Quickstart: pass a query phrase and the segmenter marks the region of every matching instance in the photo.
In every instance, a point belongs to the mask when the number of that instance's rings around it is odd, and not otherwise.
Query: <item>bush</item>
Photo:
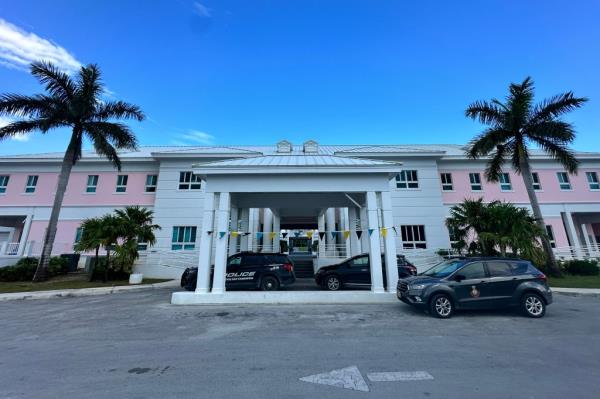
[[[63,275],[68,273],[68,259],[66,258],[57,256],[50,259],[48,270],[49,276]]]
[[[21,258],[15,265],[0,268],[0,281],[7,282],[30,281],[33,279],[39,260],[38,258],[32,257]],[[49,277],[66,274],[68,270],[67,260],[59,257],[53,257],[50,259],[48,271]]]
[[[574,275],[581,275],[586,276],[597,275],[600,273],[600,269],[598,267],[598,262],[594,260],[572,260],[570,261],[566,261],[561,265],[567,273]]]
[[[98,257],[98,265],[95,264],[95,258],[91,258],[91,265],[93,269],[92,277],[90,281],[99,280],[104,280],[105,275],[106,263],[106,257]],[[111,266],[108,270],[107,277],[108,281],[125,280],[129,278],[129,273],[119,270],[114,269],[115,265],[113,263],[114,259],[111,258]]]

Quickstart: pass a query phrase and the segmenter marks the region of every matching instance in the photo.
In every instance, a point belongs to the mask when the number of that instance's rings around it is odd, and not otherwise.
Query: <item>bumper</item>
[[[412,290],[405,291],[397,290],[397,298],[401,301],[407,304],[418,307],[423,307],[427,306],[427,299],[422,296],[422,291],[418,291]]]
[[[550,288],[548,288],[547,292],[544,293],[544,298],[546,302],[547,306],[548,305],[552,304],[553,300],[553,294]]]
[[[296,279],[295,275],[292,274],[291,276],[283,277],[281,278],[280,283],[281,287],[286,287],[291,285],[295,283]]]

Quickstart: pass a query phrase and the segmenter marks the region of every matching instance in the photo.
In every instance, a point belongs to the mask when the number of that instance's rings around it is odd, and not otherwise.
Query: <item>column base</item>
[[[224,294],[225,292],[225,290],[220,288],[213,288],[211,292],[209,293],[214,294]]]
[[[209,289],[207,288],[196,288],[196,290],[194,292],[197,294],[206,294],[210,293]]]
[[[374,293],[378,293],[376,294],[382,293],[386,293],[385,289],[382,287],[375,287],[370,290]]]

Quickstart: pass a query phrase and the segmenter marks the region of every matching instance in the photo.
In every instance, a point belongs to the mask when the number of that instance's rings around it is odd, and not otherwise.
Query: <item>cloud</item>
[[[22,142],[26,142],[30,140],[31,136],[30,134],[20,134],[10,137],[10,140]],[[0,128],[1,128],[13,122],[13,120],[8,118],[2,117],[0,115]]]
[[[194,13],[203,18],[208,18],[212,17],[212,10],[199,2],[195,1],[193,4]]]
[[[33,33],[28,32],[0,18],[0,64],[6,67],[23,70],[27,70],[29,65],[33,62],[42,60],[51,62],[70,74],[81,67],[81,63],[70,53],[62,47],[46,39],[40,37]]]
[[[175,145],[195,145],[199,144],[204,145],[214,145],[215,141],[215,137],[207,133],[196,130],[189,130],[188,132],[177,136],[177,138],[171,141]]]

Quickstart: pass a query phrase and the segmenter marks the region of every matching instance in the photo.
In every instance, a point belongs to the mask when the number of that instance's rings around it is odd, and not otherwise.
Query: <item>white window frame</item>
[[[561,191],[571,191],[572,189],[571,183],[567,172],[557,172],[557,178],[559,183],[559,187]],[[562,176],[565,179],[561,179]]]
[[[10,175],[0,175],[0,194],[4,194],[6,192],[8,184],[10,180]]]
[[[158,175],[154,174],[148,174],[146,177],[145,192],[148,193],[152,193],[156,192],[157,188]]]
[[[452,173],[446,172],[440,174],[440,178],[442,190],[447,192],[449,191],[453,191],[453,186]]]
[[[556,244],[554,232],[553,227],[552,225],[546,225],[546,232],[550,243],[552,248],[556,248]]]
[[[171,250],[176,251],[194,250],[197,237],[197,226],[173,226],[171,246]],[[190,232],[189,233],[186,239],[186,232]]]
[[[117,181],[115,191],[117,193],[126,193],[128,181],[128,175],[126,174],[120,174],[118,175],[117,176]]]
[[[539,174],[536,172],[532,172],[532,177],[533,187],[535,191],[540,191],[542,190],[542,186],[539,178]]]
[[[180,171],[179,177],[178,190],[183,191],[194,191],[202,189],[202,184],[201,177],[195,174],[191,171]]]
[[[401,225],[400,228],[401,233],[402,245],[404,249],[427,249],[427,244],[425,230],[425,225]]]
[[[96,192],[99,179],[99,175],[88,175],[87,177],[86,188],[85,192],[91,194],[97,193]],[[91,178],[92,182],[90,184],[90,180]]]
[[[471,191],[478,192],[484,191],[483,190],[483,186],[481,182],[481,176],[479,172],[470,172],[469,175],[469,179],[470,183]],[[476,181],[475,183],[473,177],[477,177]],[[480,188],[475,188],[478,186]]]
[[[27,194],[31,194],[35,193],[35,192],[39,178],[39,175],[28,175],[25,188],[25,193]]]
[[[399,189],[408,190],[415,189],[419,189],[418,171],[414,169],[403,170],[398,174],[396,176],[396,188]]]
[[[504,172],[499,174],[499,183],[501,191],[508,192],[513,191],[510,175],[509,173]]]
[[[586,177],[588,184],[589,189],[592,191],[599,191],[600,189],[600,181],[598,180],[598,176],[597,172],[593,171],[587,171],[589,172],[584,172],[586,173]]]

